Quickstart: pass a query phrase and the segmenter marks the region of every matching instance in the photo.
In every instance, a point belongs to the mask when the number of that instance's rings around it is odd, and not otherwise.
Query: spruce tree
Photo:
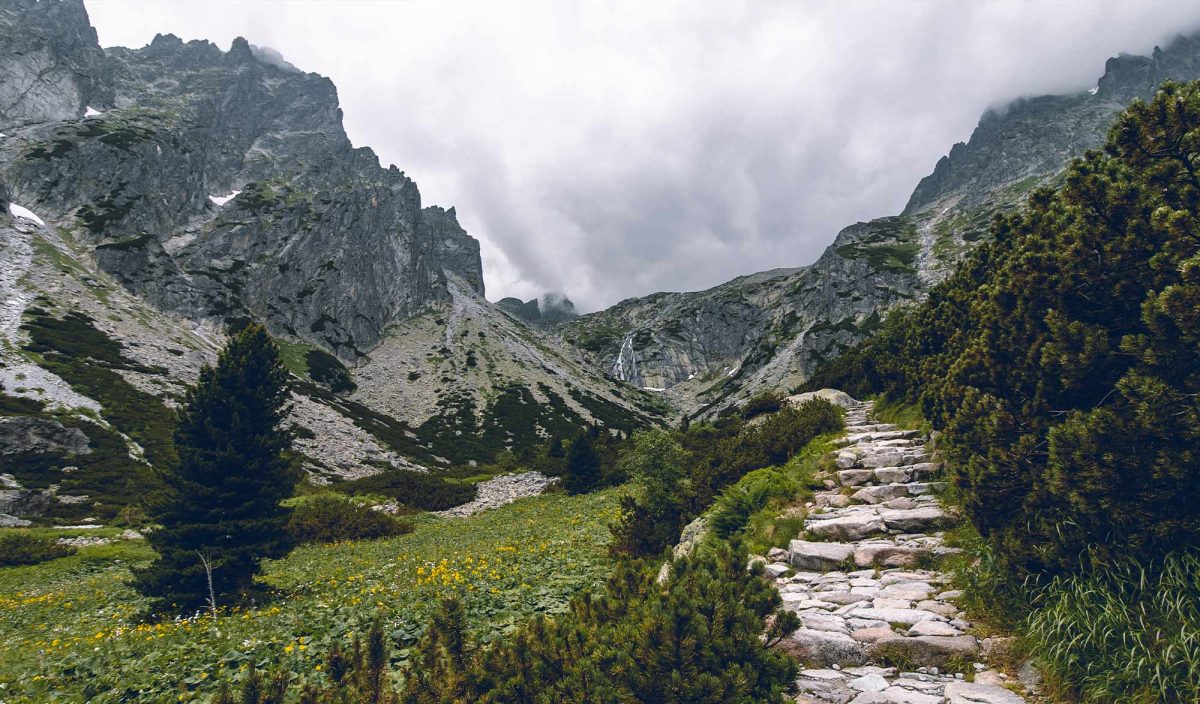
[[[288,380],[275,345],[261,325],[251,325],[234,335],[220,355],[216,366],[202,369],[198,383],[188,391],[173,437],[179,460],[159,472],[169,489],[167,496],[151,505],[152,518],[162,526],[147,536],[160,557],[147,568],[135,572],[136,589],[153,598],[156,611],[187,610],[208,605],[211,590],[219,604],[251,589],[262,559],[283,557],[291,548],[287,527],[290,511],[279,503],[291,494],[298,477],[287,456],[292,435],[280,426],[287,412]]]
[[[600,459],[594,447],[592,437],[587,433],[583,433],[576,440],[572,442],[568,453],[564,486],[569,493],[574,494],[586,493],[597,488],[601,481],[601,472]]]

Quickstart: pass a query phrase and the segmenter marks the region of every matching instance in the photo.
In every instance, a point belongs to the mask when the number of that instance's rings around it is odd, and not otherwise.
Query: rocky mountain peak
[[[95,252],[99,266],[155,305],[197,319],[220,321],[242,318],[265,320],[273,333],[298,337],[348,358],[359,357],[377,343],[387,326],[429,305],[448,300],[447,277],[453,275],[482,297],[484,288],[478,243],[461,228],[453,211],[423,207],[416,184],[395,167],[384,169],[370,148],[354,148],[345,133],[336,88],[329,78],[296,70],[275,51],[254,48],[240,36],[226,53],[211,43],[158,34],[147,47],[101,49],[80,2],[51,0],[0,10],[0,32],[11,38],[30,37],[0,56],[0,65],[16,78],[0,89],[0,125],[25,126],[0,160],[0,175],[23,204],[63,216]]]

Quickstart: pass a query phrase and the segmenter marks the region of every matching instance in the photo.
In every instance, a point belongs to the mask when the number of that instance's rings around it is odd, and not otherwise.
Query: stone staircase
[[[809,667],[800,673],[797,702],[808,704],[1023,704],[1025,699],[1004,686],[1009,678],[983,664],[992,642],[979,642],[953,601],[960,594],[948,588],[948,576],[930,568],[938,558],[955,550],[944,546],[942,532],[960,520],[937,499],[939,464],[931,460],[922,433],[872,421],[873,403],[864,401],[848,408],[846,434],[835,453],[836,471],[808,508],[803,539],[792,541],[788,550],[773,550],[766,572],[775,576],[785,607],[798,615],[803,625],[782,645]]]

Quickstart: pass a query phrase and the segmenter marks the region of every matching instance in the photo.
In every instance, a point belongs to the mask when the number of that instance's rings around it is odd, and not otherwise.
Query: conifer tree
[[[298,477],[287,456],[292,435],[280,425],[287,412],[288,380],[275,345],[261,325],[251,325],[234,335],[220,355],[216,367],[204,367],[196,385],[187,392],[174,435],[178,461],[160,472],[169,490],[167,496],[151,506],[152,518],[162,526],[147,536],[160,557],[147,568],[134,573],[138,590],[155,599],[156,610],[188,610],[210,604],[210,595],[219,603],[251,589],[262,559],[283,557],[291,548],[287,527],[290,510],[279,504],[291,494]]]
[[[566,471],[564,479],[564,486],[569,493],[574,494],[586,493],[597,488],[601,482],[601,472],[600,459],[594,447],[592,438],[588,433],[584,433],[572,442],[567,458]]]

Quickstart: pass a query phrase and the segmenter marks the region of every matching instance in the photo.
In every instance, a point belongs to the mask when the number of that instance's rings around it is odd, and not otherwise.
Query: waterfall
[[[611,375],[622,381],[640,386],[640,377],[637,364],[637,358],[633,346],[634,333],[630,332],[625,337],[622,342],[617,359],[615,361],[611,371]]]

